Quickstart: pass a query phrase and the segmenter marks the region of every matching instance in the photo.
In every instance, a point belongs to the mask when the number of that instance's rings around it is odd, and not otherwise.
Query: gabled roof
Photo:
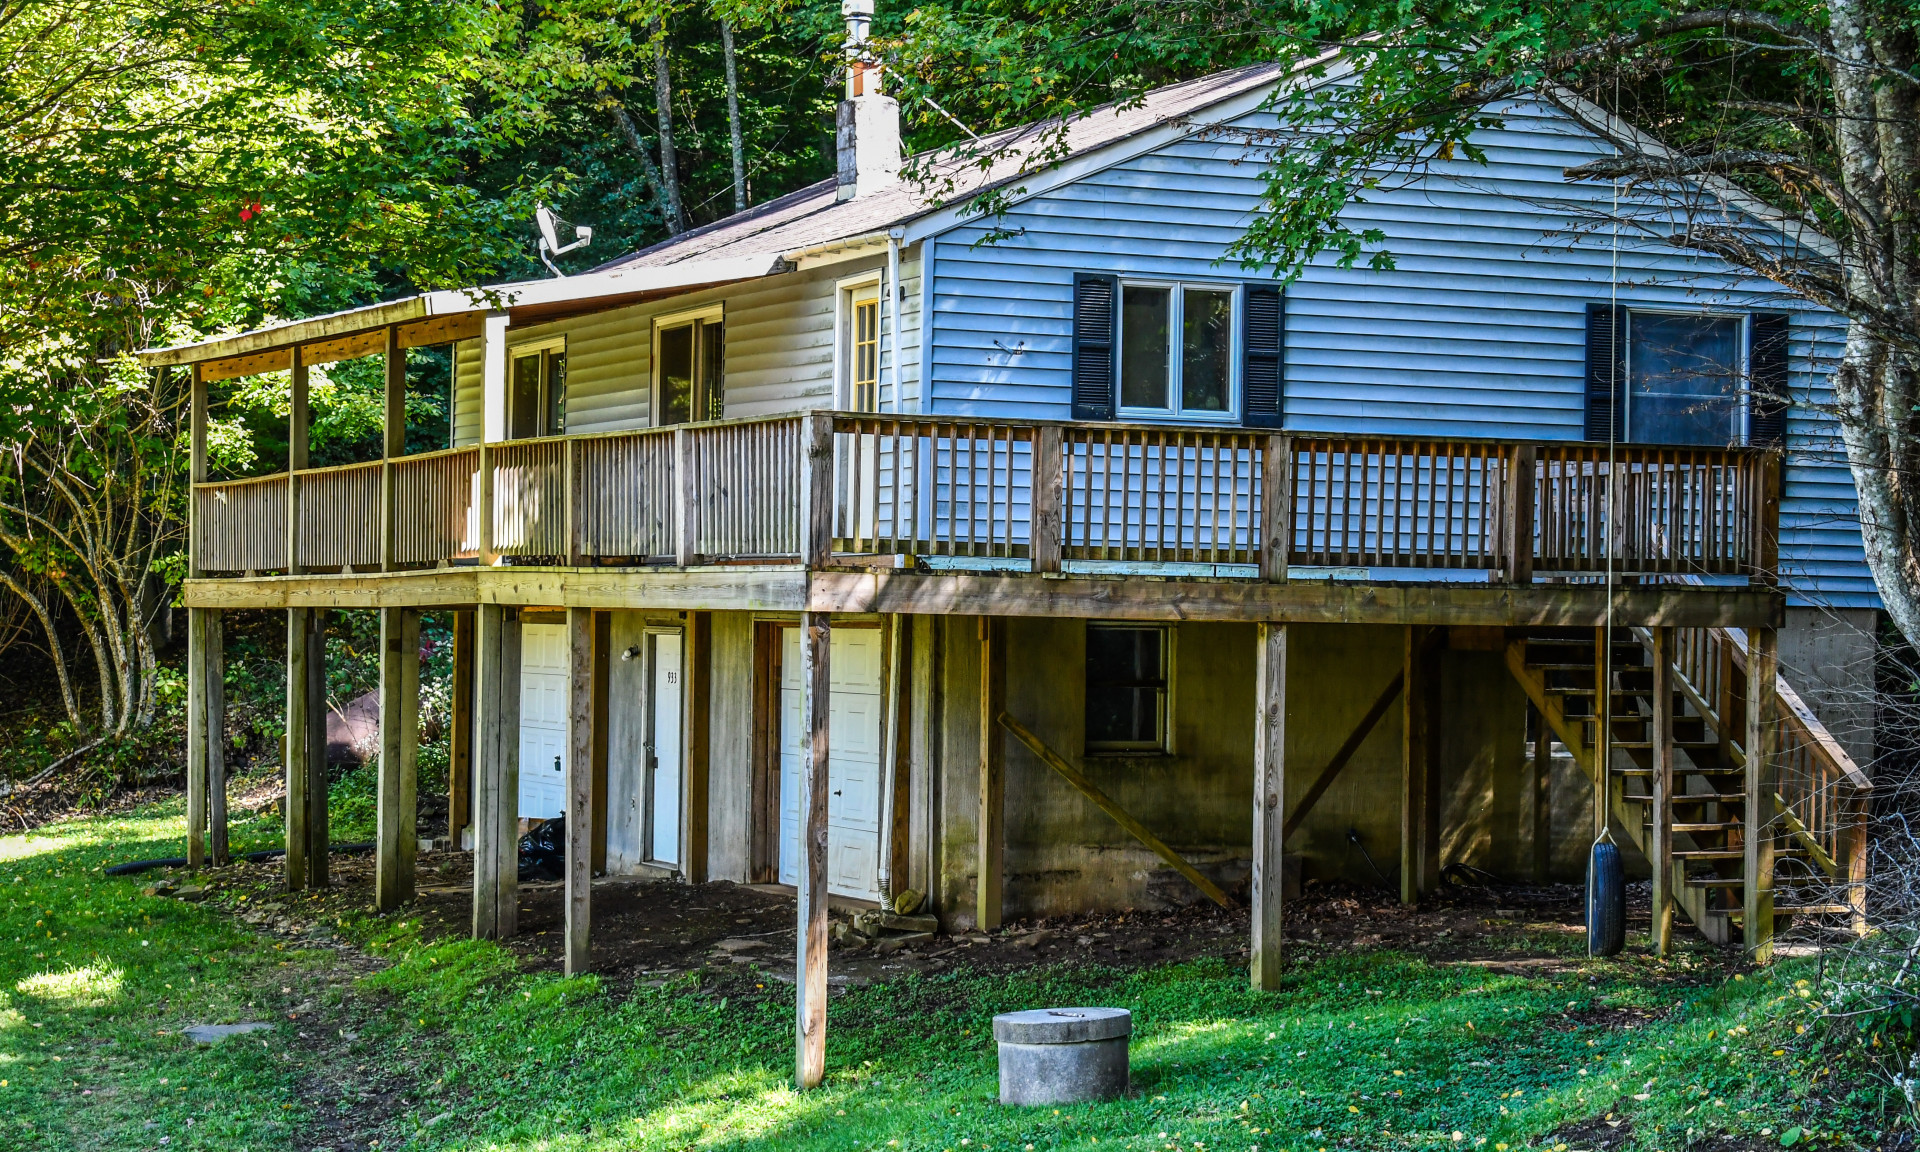
[[[1153,90],[1135,105],[1104,105],[1065,121],[1065,155],[1058,155],[1052,135],[1063,125],[1059,119],[1003,130],[966,145],[916,157],[919,176],[847,201],[838,200],[836,180],[824,181],[602,265],[595,272],[666,265],[691,259],[791,253],[885,232],[953,206],[989,190],[1035,175],[1035,168],[1097,151],[1169,122],[1180,121],[1216,105],[1269,87],[1291,71],[1288,65],[1265,63],[1222,72]],[[984,169],[977,158],[991,158]]]

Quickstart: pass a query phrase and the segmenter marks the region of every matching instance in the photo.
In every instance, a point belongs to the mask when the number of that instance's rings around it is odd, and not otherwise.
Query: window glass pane
[[[1165,631],[1157,628],[1106,627],[1089,625],[1086,635],[1086,743],[1092,749],[1155,749],[1163,746],[1165,689],[1164,668]]]
[[[1168,288],[1123,286],[1122,321],[1121,406],[1131,408],[1167,408],[1169,404],[1169,374],[1170,360],[1169,331],[1171,294]]]
[[[691,418],[694,380],[694,326],[689,324],[662,330],[659,335],[660,359],[658,370],[661,410],[655,423],[662,426],[686,422]]]
[[[878,354],[878,299],[870,299],[854,303],[850,399],[853,410],[865,412],[877,412]]]
[[[1637,442],[1706,445],[1724,445],[1738,441],[1740,320],[1730,317],[1671,315],[1635,312],[1629,314],[1629,389],[1628,404],[1629,438]]]
[[[566,357],[564,352],[553,352],[548,355],[547,410],[546,432],[550,435],[564,434],[566,427]]]
[[[723,360],[724,354],[723,323],[711,321],[700,324],[701,353],[700,366],[702,381],[704,419],[722,419],[725,411]]]
[[[514,358],[510,395],[508,437],[515,439],[539,435],[538,421],[540,414],[540,356],[536,354]]]
[[[1189,288],[1183,291],[1181,409],[1192,411],[1223,412],[1228,410],[1232,328],[1232,296],[1230,292]]]

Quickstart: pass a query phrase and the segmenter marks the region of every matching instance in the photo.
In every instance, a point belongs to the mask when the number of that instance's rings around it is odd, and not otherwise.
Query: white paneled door
[[[565,762],[567,746],[567,693],[569,674],[569,649],[565,625],[526,624],[522,629],[521,706],[519,765],[519,813],[521,817],[549,818],[561,815],[565,807]]]
[[[882,786],[881,763],[883,696],[882,631],[870,628],[835,628],[832,634],[830,658],[831,684],[829,725],[828,890],[833,894],[866,899],[878,899]],[[782,637],[780,712],[780,826],[779,873],[782,883],[797,884],[800,840],[801,681],[799,628],[785,628]]]
[[[683,774],[682,705],[683,697],[682,634],[676,631],[650,633],[652,675],[650,733],[650,813],[649,858],[657,864],[678,865],[680,852],[681,796]]]

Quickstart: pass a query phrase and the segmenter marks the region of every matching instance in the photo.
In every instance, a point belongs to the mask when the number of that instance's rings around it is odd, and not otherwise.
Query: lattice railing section
[[[1521,583],[1540,573],[1656,573],[1713,576],[1769,575],[1777,513],[1777,460],[1762,452],[1419,438],[1300,436],[1246,430],[820,413],[508,442],[298,474],[290,494],[285,476],[198,485],[194,500],[197,568],[211,572],[261,572],[287,567],[287,524],[298,524],[296,563],[307,568],[440,565],[478,558],[523,563],[683,563],[743,559],[817,563],[862,556],[1023,560],[1039,571],[1086,563],[1211,564],[1217,574],[1283,578],[1290,567],[1485,571]]]

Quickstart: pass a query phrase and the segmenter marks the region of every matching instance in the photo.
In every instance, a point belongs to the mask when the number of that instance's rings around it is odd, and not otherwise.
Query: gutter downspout
[[[904,412],[899,380],[897,333],[899,309],[898,287],[900,263],[900,238],[904,230],[896,227],[888,231],[888,259],[885,280],[885,315],[883,319],[886,344],[887,383],[891,393],[894,414]]]

